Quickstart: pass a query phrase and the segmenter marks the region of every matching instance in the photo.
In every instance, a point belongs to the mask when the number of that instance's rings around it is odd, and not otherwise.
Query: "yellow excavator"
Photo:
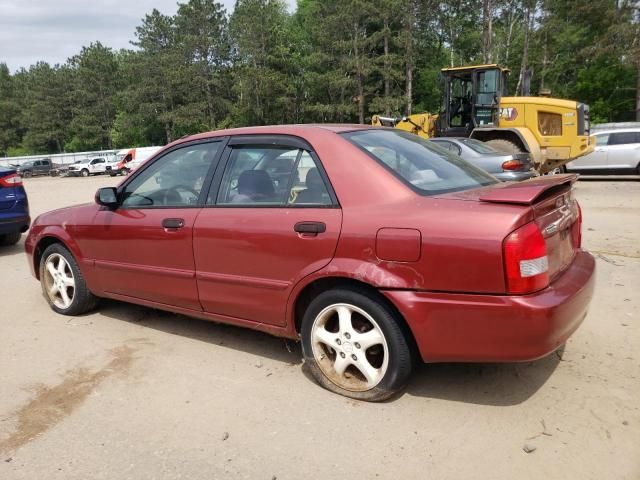
[[[589,107],[584,103],[542,96],[536,97],[526,96],[516,97],[508,96],[507,91],[509,69],[495,64],[446,68],[441,70],[442,92],[442,102],[439,114],[421,113],[403,117],[393,118],[374,115],[372,119],[373,125],[394,127],[414,133],[425,138],[438,137],[467,137],[486,142],[495,148],[509,153],[528,152],[539,173],[560,172],[564,164],[594,150],[595,138],[590,136]]]

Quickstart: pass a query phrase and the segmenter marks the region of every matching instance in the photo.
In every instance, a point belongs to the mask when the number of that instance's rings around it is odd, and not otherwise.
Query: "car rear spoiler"
[[[534,179],[516,183],[510,183],[500,187],[494,188],[482,194],[479,198],[480,201],[495,203],[501,203],[525,205],[532,205],[553,191],[569,187],[577,180],[578,176],[575,174],[564,174],[562,175],[544,176]]]

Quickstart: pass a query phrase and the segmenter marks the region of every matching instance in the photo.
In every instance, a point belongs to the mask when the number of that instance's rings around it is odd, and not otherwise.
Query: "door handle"
[[[183,228],[185,223],[183,218],[167,218],[162,220],[162,227],[166,229],[178,229]]]
[[[295,232],[303,234],[315,234],[324,233],[326,230],[326,224],[322,222],[305,221],[303,222],[299,222],[295,224],[294,229]]]

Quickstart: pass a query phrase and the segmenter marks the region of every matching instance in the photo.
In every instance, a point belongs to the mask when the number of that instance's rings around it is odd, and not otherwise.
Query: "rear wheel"
[[[374,294],[362,289],[340,288],[323,292],[312,301],[304,315],[302,325],[302,343],[304,359],[311,373],[319,384],[330,391],[355,399],[370,401],[380,401],[388,398],[405,386],[409,379],[412,368],[412,358],[409,345],[399,325],[399,320],[394,312]]]
[[[19,241],[21,237],[21,233],[20,232],[17,232],[13,233],[1,235],[0,236],[0,245],[3,246],[8,246],[15,245]]]
[[[95,307],[98,299],[88,289],[82,274],[74,257],[63,245],[55,243],[46,248],[41,258],[39,271],[41,284],[44,295],[52,309],[58,313],[66,315],[79,315],[87,312]]]
[[[524,152],[520,145],[513,141],[506,139],[492,139],[485,142],[492,147],[502,152],[509,153],[519,153]]]

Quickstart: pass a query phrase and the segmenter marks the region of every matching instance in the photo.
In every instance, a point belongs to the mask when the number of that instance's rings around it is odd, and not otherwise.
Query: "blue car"
[[[0,244],[5,246],[16,244],[19,240],[22,233],[28,230],[30,223],[29,209],[27,195],[22,183],[22,179],[17,173],[17,169],[10,167],[9,168],[0,166]]]

